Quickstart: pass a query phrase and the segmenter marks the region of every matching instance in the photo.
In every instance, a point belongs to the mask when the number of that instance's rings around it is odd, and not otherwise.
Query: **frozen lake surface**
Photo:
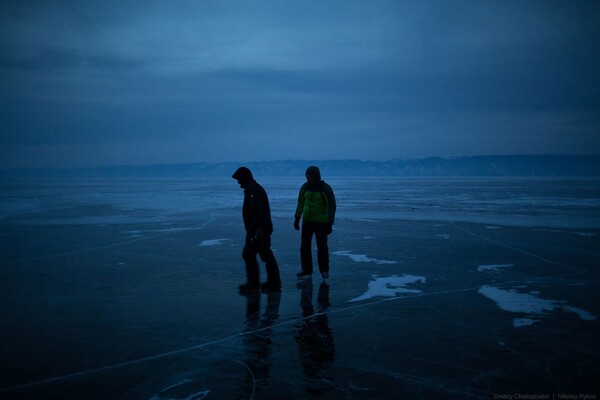
[[[281,270],[283,289],[279,295],[240,296],[236,287],[246,278],[241,253],[244,237],[241,215],[242,192],[232,179],[19,182],[0,184],[0,338],[0,399],[390,399],[407,398],[444,399],[488,399],[507,394],[599,394],[600,238],[600,181],[592,179],[418,179],[386,178],[326,179],[336,191],[339,214],[330,240],[331,276],[325,283],[316,273],[311,280],[298,281],[300,235],[292,227],[296,197],[303,178],[257,178],[269,193],[274,223],[273,248]]]

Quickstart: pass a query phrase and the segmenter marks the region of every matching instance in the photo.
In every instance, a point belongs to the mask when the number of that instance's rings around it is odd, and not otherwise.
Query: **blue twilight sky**
[[[0,167],[63,167],[126,164],[273,160],[278,159],[387,159],[484,154],[600,154],[600,1],[504,1],[371,1],[209,1],[88,1],[82,0],[2,1],[0,7]]]

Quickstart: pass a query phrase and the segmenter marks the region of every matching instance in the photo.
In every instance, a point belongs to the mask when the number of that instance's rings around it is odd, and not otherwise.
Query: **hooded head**
[[[250,170],[246,167],[241,167],[236,170],[232,176],[232,178],[233,178],[238,181],[238,182],[242,188],[246,188],[254,179],[252,174]]]
[[[321,176],[319,168],[316,166],[309,166],[306,171],[305,174],[306,178],[311,177],[314,183],[317,183],[321,181]]]

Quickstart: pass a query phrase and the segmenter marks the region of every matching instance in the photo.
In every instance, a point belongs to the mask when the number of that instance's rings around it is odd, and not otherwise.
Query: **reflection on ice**
[[[346,256],[352,259],[353,261],[358,262],[373,262],[377,264],[396,264],[396,261],[384,260],[380,260],[368,257],[367,255],[357,254],[353,254],[352,251],[335,251],[337,252],[333,252],[333,254],[341,256]]]
[[[426,278],[422,276],[406,275],[399,276],[395,275],[378,279],[375,274],[373,280],[369,282],[367,292],[360,296],[348,301],[353,302],[360,301],[379,296],[382,297],[393,297],[401,293],[421,293],[421,290],[413,289],[406,289],[405,286],[418,282],[426,283]]]
[[[317,314],[313,305],[313,284],[311,279],[299,283],[297,287],[300,291],[300,303],[303,319],[296,324],[294,338],[297,343],[303,373],[307,380],[305,389],[313,398],[321,396],[335,389],[335,380],[332,374],[331,368],[335,360],[335,343],[332,331],[329,326],[327,309],[330,304],[329,297],[329,286],[326,282],[322,282],[319,287],[317,301]]]
[[[516,289],[505,290],[490,286],[483,286],[479,289],[479,293],[492,300],[503,310],[513,313],[518,313],[538,315],[546,315],[558,308],[563,309],[564,311],[576,313],[582,320],[592,321],[596,319],[594,315],[582,309],[564,305],[565,301],[550,300],[537,297],[533,294],[521,293],[516,292]],[[532,324],[522,318],[518,318],[513,321],[513,325],[517,328],[523,326],[527,326]]]
[[[247,300],[246,309],[246,316],[243,340],[243,344],[245,355],[243,361],[234,360],[242,365],[246,368],[247,372],[241,380],[239,384],[240,398],[253,398],[256,391],[268,387],[271,379],[271,363],[273,326],[279,317],[279,312],[281,297],[281,293],[269,293],[267,297],[267,303],[264,314],[261,315],[260,306],[261,294],[244,294]]]

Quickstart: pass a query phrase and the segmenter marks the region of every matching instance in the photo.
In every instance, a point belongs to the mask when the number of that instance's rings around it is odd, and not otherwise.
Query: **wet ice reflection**
[[[261,295],[257,293],[245,294],[247,300],[246,309],[246,315],[243,342],[245,357],[243,361],[235,360],[240,363],[247,369],[247,373],[240,383],[240,398],[252,398],[256,390],[268,387],[270,383],[271,355],[271,350],[273,330],[272,327],[279,317],[279,310],[281,297],[281,293],[269,293],[267,297],[267,302],[265,313],[261,315],[260,300],[261,302]]]
[[[335,389],[334,380],[331,368],[335,358],[335,344],[332,331],[329,326],[327,311],[329,304],[329,286],[326,282],[322,282],[319,287],[317,301],[317,310],[316,314],[313,304],[313,283],[311,279],[300,282],[297,287],[300,291],[300,303],[303,319],[296,324],[294,337],[297,343],[302,370],[307,380],[305,390],[315,398]]]

